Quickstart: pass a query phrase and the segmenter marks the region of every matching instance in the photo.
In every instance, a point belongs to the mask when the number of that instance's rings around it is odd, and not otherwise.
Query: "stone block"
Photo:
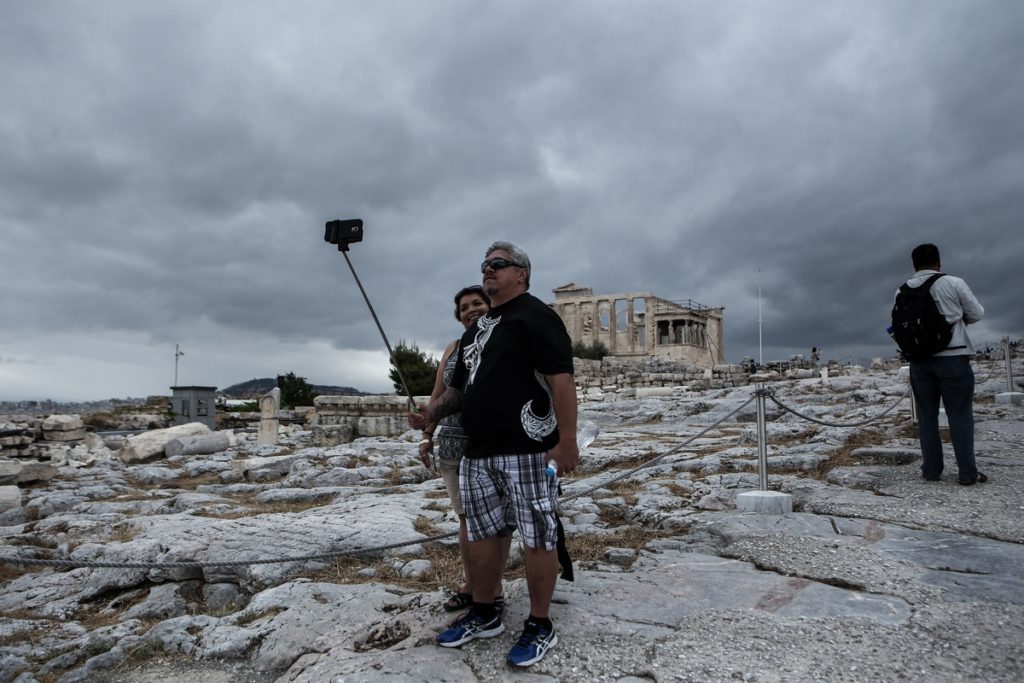
[[[277,444],[279,439],[279,420],[276,418],[262,417],[259,424],[259,429],[257,439],[257,443],[261,445],[270,445]]]
[[[636,398],[640,399],[649,397],[662,396],[671,396],[674,394],[674,390],[670,387],[653,387],[651,388],[642,388],[636,389]]]
[[[23,469],[22,463],[16,462],[9,460],[4,460],[0,462],[0,485],[12,485],[17,483],[19,476]]]
[[[43,431],[42,437],[44,441],[64,443],[64,442],[79,441],[85,438],[86,432],[84,428],[69,430]]]
[[[51,431],[70,431],[83,429],[84,425],[79,415],[51,415],[44,420],[41,427],[44,432]]]
[[[774,491],[758,491],[749,491],[741,493],[736,496],[736,509],[740,512],[751,512],[776,515],[792,513],[792,495]]]
[[[995,395],[995,400],[996,404],[1017,404],[1024,401],[1024,392],[1003,392]]]
[[[0,486],[0,514],[11,510],[20,508],[22,503],[22,494],[21,489],[16,486],[10,485]]]
[[[338,424],[322,425],[315,425],[312,429],[312,438],[314,446],[325,447],[331,447],[351,442],[353,437],[353,426],[350,420]]]
[[[604,557],[605,561],[611,564],[622,566],[630,566],[636,558],[636,551],[626,548],[609,548],[605,550]]]

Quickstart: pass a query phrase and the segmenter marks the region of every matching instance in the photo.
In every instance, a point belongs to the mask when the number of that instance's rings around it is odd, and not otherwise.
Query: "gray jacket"
[[[960,278],[946,274],[933,284],[930,292],[939,310],[953,326],[953,335],[948,348],[934,355],[938,356],[975,355],[975,350],[967,334],[966,325],[976,323],[984,317],[984,309],[965,282]],[[940,271],[930,270],[917,271],[907,282],[910,287],[915,288],[920,286],[932,275]]]

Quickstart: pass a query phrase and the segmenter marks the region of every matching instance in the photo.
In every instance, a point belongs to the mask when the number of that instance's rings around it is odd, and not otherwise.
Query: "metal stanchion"
[[[736,507],[739,512],[754,512],[766,514],[784,514],[792,512],[792,495],[785,493],[768,490],[767,434],[766,423],[766,400],[767,392],[762,383],[756,383],[755,388],[755,402],[757,423],[759,490],[740,493],[736,498]]]
[[[768,478],[766,412],[766,401],[763,391],[763,384],[758,383],[756,387],[758,393],[755,400],[756,410],[758,450],[759,488],[762,491],[768,491]]]
[[[1009,338],[1008,336],[1003,339],[1007,387],[1006,392],[1014,392],[1011,356]]]

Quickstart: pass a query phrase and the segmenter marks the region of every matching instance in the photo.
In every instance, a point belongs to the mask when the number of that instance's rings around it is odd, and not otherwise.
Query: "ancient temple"
[[[603,343],[614,357],[656,358],[708,367],[724,363],[723,307],[712,308],[692,301],[676,302],[660,298],[646,292],[603,295],[594,295],[591,288],[569,283],[552,290],[556,299],[551,306],[563,320],[574,343]]]

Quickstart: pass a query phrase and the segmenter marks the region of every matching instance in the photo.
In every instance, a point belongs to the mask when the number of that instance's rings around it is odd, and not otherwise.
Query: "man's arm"
[[[408,420],[411,427],[415,429],[423,429],[428,426],[434,426],[444,417],[459,412],[462,399],[462,392],[452,387],[448,387],[439,397],[431,399],[428,405],[420,407],[420,413],[408,413]]]
[[[961,281],[963,287],[958,287],[958,294],[965,324],[972,324],[980,321],[984,316],[984,309],[966,283]]]
[[[579,451],[576,440],[577,418],[578,409],[575,384],[573,375],[568,372],[545,376],[553,396],[553,407],[559,431],[559,443],[548,452],[548,457],[556,461],[559,475],[570,473],[575,469],[579,461]]]

